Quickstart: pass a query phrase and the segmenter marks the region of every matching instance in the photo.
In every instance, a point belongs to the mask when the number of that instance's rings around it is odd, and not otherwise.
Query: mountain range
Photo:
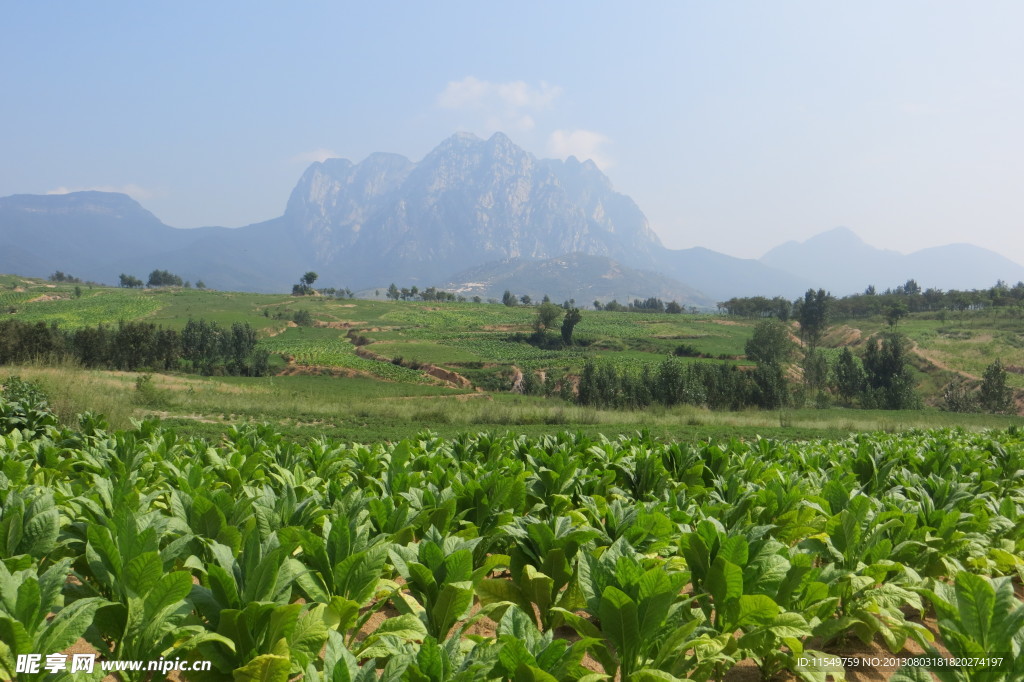
[[[1024,269],[993,252],[963,244],[927,250],[906,256],[871,248],[846,229],[833,230],[803,243],[785,243],[758,260],[736,258],[702,248],[675,250],[664,247],[634,200],[617,192],[593,161],[537,159],[499,132],[486,140],[467,134],[452,135],[417,163],[396,154],[375,153],[358,163],[336,158],[312,164],[298,180],[282,216],[240,228],[208,227],[184,230],[169,227],[125,194],[84,191],[61,195],[16,195],[0,198],[0,271],[44,277],[58,269],[87,280],[112,283],[124,272],[144,279],[150,270],[163,269],[222,290],[287,291],[308,269],[320,273],[319,284],[361,290],[398,286],[433,286],[485,297],[500,297],[502,290],[582,301],[658,297],[704,308],[736,295],[797,296],[810,287],[825,287],[837,294],[850,293],[873,283],[884,289],[915,277],[922,286],[969,288],[990,286],[999,277],[1013,282],[1024,278]]]
[[[790,241],[769,251],[760,259],[762,263],[790,272],[801,272],[807,278],[840,295],[862,291],[869,285],[875,285],[879,291],[902,284],[912,278],[924,288],[955,289],[965,290],[991,287],[999,279],[1012,283],[1024,280],[1024,267],[993,251],[965,243],[927,248],[905,255],[895,251],[879,249],[867,245],[850,228],[838,227],[801,242]]]

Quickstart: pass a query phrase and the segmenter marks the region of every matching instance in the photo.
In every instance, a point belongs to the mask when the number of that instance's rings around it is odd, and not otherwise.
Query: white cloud
[[[546,109],[562,92],[561,88],[542,81],[538,86],[534,87],[523,81],[514,81],[499,83],[482,80],[471,75],[459,81],[451,81],[436,99],[437,106],[443,109],[467,111],[480,116],[485,127],[490,130],[513,130],[526,131],[534,129],[535,121],[530,112],[537,112]]]
[[[322,162],[328,159],[341,157],[338,153],[332,150],[324,148],[319,148],[314,150],[295,155],[289,160],[294,163],[304,163],[308,164],[316,162]]]
[[[138,201],[154,198],[158,193],[135,184],[129,183],[121,186],[106,185],[70,188],[63,186],[47,191],[46,194],[51,195],[56,195],[84,191],[95,191],[117,193],[125,194]]]
[[[549,153],[558,158],[566,158],[570,156],[574,156],[581,161],[589,159],[604,171],[614,165],[613,160],[600,149],[610,141],[608,137],[600,133],[586,130],[575,130],[571,131],[557,130],[550,135],[548,145]]]

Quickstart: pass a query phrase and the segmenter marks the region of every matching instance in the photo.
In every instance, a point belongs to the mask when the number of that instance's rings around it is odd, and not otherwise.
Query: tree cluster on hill
[[[772,317],[786,322],[791,316],[794,303],[780,296],[769,299],[762,296],[740,298],[736,297],[716,304],[719,311],[729,315],[752,318],[763,317]]]
[[[150,273],[147,283],[147,287],[179,286],[183,286],[184,283],[181,277],[166,270],[160,270],[156,269]]]
[[[396,301],[401,300],[405,301],[416,300],[442,302],[465,302],[467,299],[463,296],[442,290],[435,287],[431,287],[421,290],[416,286],[399,288],[396,284],[392,283],[387,290],[385,294],[388,299]],[[480,302],[480,297],[474,297],[474,302]]]
[[[656,297],[650,297],[644,300],[636,299],[625,305],[618,302],[614,299],[603,304],[595,299],[593,306],[597,311],[628,312],[652,312],[672,314],[680,314],[685,312],[685,308],[673,300],[667,303]],[[691,308],[691,312],[696,312],[696,308]]]
[[[352,299],[356,295],[349,288],[339,289],[332,287],[327,288],[321,288],[319,291],[322,295],[335,297],[341,299]]]
[[[537,347],[551,348],[567,347],[573,345],[573,335],[575,328],[582,319],[582,313],[577,307],[565,307],[552,304],[546,296],[544,301],[538,306],[536,316],[533,323],[534,333],[529,339],[525,339],[521,334],[515,335],[509,340],[518,341],[526,340]],[[560,334],[560,339],[554,340],[547,335],[548,331],[554,328],[561,317]]]
[[[302,275],[299,283],[293,285],[292,294],[294,296],[303,296],[316,294],[316,291],[312,287],[313,283],[318,279],[318,274],[313,271],[308,271]]]
[[[72,283],[79,284],[83,282],[80,278],[72,276],[61,271],[58,270],[49,276],[49,281],[60,283]]]
[[[67,330],[59,328],[56,324],[28,323],[17,320],[0,321],[0,364],[70,357],[85,367],[127,371],[150,370],[183,370],[210,375],[215,374],[262,376],[268,372],[268,352],[256,348],[257,340],[255,330],[247,323],[234,323],[228,330],[213,322],[190,320],[181,332],[142,322],[119,322],[116,327],[103,325]]]

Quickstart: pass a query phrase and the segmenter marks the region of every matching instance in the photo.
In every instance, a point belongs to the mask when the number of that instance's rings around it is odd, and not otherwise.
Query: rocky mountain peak
[[[356,164],[338,158],[311,165],[293,192],[284,218],[295,238],[307,245],[318,266],[328,269],[332,263],[356,261],[356,267],[385,257],[418,281],[464,268],[468,262],[509,258],[547,258],[575,252],[597,255],[630,254],[641,265],[649,265],[649,250],[661,247],[639,208],[628,198],[613,191],[610,181],[592,162],[538,160],[500,132],[484,140],[470,133],[456,133],[443,141],[416,164],[396,154],[375,154]]]

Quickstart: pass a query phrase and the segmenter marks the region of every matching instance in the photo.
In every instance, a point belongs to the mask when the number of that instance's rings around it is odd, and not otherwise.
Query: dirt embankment
[[[290,362],[286,367],[278,372],[276,376],[329,376],[337,378],[343,377],[347,378],[354,377],[367,377],[376,379],[380,378],[368,372],[347,368],[313,365],[298,365]]]
[[[429,364],[419,364],[415,369],[457,388],[472,388],[472,383],[465,377],[453,371]],[[365,346],[360,346],[355,349],[356,354],[362,358],[379,362],[392,363],[391,359],[368,350]]]
[[[967,372],[950,367],[932,353],[921,348],[916,341],[911,339],[909,349],[914,354],[927,364],[936,369],[939,370],[956,374],[963,378],[979,382],[981,378]]]
[[[314,325],[315,327],[324,328],[340,329],[347,330],[359,327],[365,326],[365,321],[327,321],[317,320]]]
[[[282,328],[278,329],[272,329],[267,332],[267,337],[273,337],[278,335],[284,332],[289,328],[293,328],[299,326],[294,322],[289,320]]]
[[[823,340],[826,345],[835,347],[856,346],[860,344],[863,340],[863,335],[860,329],[845,325],[841,325],[828,331]]]
[[[524,376],[522,371],[518,367],[513,365],[511,368],[512,373],[512,386],[510,390],[513,393],[524,393]]]

